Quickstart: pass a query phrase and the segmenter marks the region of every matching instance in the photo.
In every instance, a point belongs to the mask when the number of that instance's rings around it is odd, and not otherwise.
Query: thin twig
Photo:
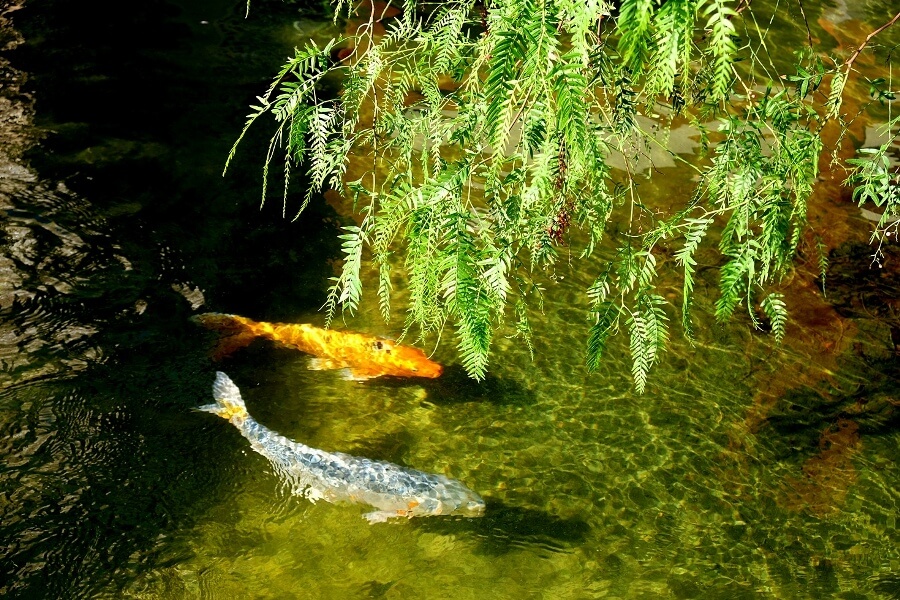
[[[372,86],[373,92],[373,113],[372,128],[373,150],[372,181],[372,203],[374,204],[377,193],[377,184],[376,175],[378,151],[378,137],[377,130],[378,108],[378,84],[376,76]],[[369,31],[369,45],[367,52],[371,47],[375,45],[374,34],[374,25],[375,7],[374,0],[370,0],[370,16],[368,25]],[[385,7],[386,12],[389,1]]]
[[[895,23],[900,19],[900,11],[892,19],[868,34],[866,38],[859,46],[845,63],[838,69],[845,69],[845,77],[843,85],[845,86],[849,80],[853,63],[872,39],[877,35]],[[824,119],[817,129],[817,133],[821,133],[829,119]],[[861,114],[865,107],[861,107],[857,115]],[[839,96],[843,96],[843,88]]]
[[[858,57],[873,37],[880,33],[895,23],[900,19],[900,12],[898,12],[892,19],[875,30],[871,32],[845,63],[845,67],[849,70],[853,63]]]
[[[814,46],[809,24],[803,5],[802,0],[798,0],[800,10],[806,29],[808,41],[811,50],[814,50]]]

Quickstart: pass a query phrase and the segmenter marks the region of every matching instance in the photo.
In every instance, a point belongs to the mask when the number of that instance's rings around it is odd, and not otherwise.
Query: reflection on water
[[[0,223],[0,242],[4,250],[0,258],[0,272],[3,278],[0,296],[0,385],[4,387],[16,382],[76,370],[99,358],[99,348],[90,340],[97,330],[97,323],[112,315],[103,315],[105,306],[97,301],[98,291],[113,288],[132,267],[118,252],[110,237],[103,233],[103,220],[91,214],[87,204],[61,185],[52,190],[38,184],[9,185],[8,181],[0,195],[0,209],[4,218]]]
[[[435,359],[449,366],[439,380],[346,381],[336,372],[310,371],[307,357],[257,342],[216,365],[208,356],[210,337],[188,321],[196,311],[219,310],[271,321],[322,322],[317,310],[336,254],[335,229],[343,217],[313,206],[296,224],[280,221],[280,198],[258,211],[259,160],[266,139],[251,139],[226,181],[218,177],[222,161],[252,99],[300,35],[328,35],[313,9],[260,0],[246,22],[243,1],[172,2],[140,4],[44,2],[13,13],[28,44],[7,54],[30,75],[38,123],[54,131],[26,156],[9,151],[0,173],[0,593],[7,597],[214,598],[887,598],[898,597],[900,478],[897,421],[900,380],[894,337],[896,270],[861,269],[867,223],[839,204],[824,208],[845,225],[825,232],[848,242],[834,251],[824,300],[812,266],[802,263],[789,289],[796,324],[782,348],[741,322],[721,328],[707,315],[717,276],[712,260],[698,266],[697,330],[707,332],[692,346],[676,338],[644,397],[633,396],[627,346],[613,343],[599,374],[588,376],[583,367],[584,291],[597,265],[559,266],[560,283],[548,288],[543,313],[534,315],[536,359],[519,342],[499,336],[490,375],[480,384],[466,378],[446,340],[435,349]],[[482,519],[435,518],[369,526],[361,516],[367,507],[310,503],[287,492],[266,460],[250,450],[237,432],[191,410],[208,401],[212,373],[219,368],[234,376],[255,418],[280,433],[316,447],[389,461],[461,480],[488,501]],[[689,193],[689,170],[672,167],[642,188],[647,198]],[[347,328],[396,335],[400,326],[380,323],[377,306],[367,304]],[[845,16],[856,20],[877,11],[855,7]],[[805,31],[792,26],[787,33],[803,43]],[[661,273],[674,273],[674,264],[660,260]]]
[[[3,451],[6,466],[0,474],[4,549],[3,572],[4,592],[12,596],[41,597],[89,596],[114,577],[122,582],[145,561],[171,560],[173,554],[186,558],[178,543],[173,545],[171,532],[191,522],[193,507],[208,505],[224,472],[208,468],[209,453],[191,443],[191,434],[165,418],[159,396],[173,391],[151,381],[132,381],[133,388],[121,380],[103,380],[103,373],[88,371],[93,385],[58,383],[33,383],[1,394]],[[166,446],[172,453],[163,455],[153,449]],[[136,366],[124,362],[123,368]],[[190,506],[183,500],[193,498]]]

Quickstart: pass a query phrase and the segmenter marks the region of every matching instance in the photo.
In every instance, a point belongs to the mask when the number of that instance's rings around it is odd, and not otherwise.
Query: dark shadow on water
[[[770,410],[764,424],[758,431],[758,437],[770,444],[777,456],[792,456],[799,449],[816,449],[823,431],[842,421],[853,421],[862,435],[882,435],[894,433],[900,426],[900,360],[893,356],[871,357],[859,355],[848,359],[832,381],[788,391]],[[865,379],[860,379],[858,373],[865,373]]]
[[[892,328],[900,327],[900,247],[894,244],[885,244],[881,246],[883,256],[879,264],[873,262],[873,245],[856,242],[849,242],[833,249],[829,254],[827,271],[825,279],[825,299],[843,316],[851,318],[870,319],[883,323]],[[820,288],[824,282],[818,280]]]
[[[297,6],[266,0],[254,4],[254,18],[244,19],[245,3],[240,0],[120,2],[89,0],[75,4],[58,0],[44,0],[17,11],[16,23],[27,41],[13,52],[12,62],[29,73],[28,90],[38,98],[37,124],[53,131],[29,155],[29,161],[43,179],[59,181],[92,204],[120,253],[151,280],[202,289],[209,309],[284,320],[302,310],[319,308],[332,270],[325,260],[339,253],[336,236],[341,219],[317,196],[301,219],[290,220],[303,198],[301,169],[289,190],[285,219],[281,186],[272,184],[265,205],[260,206],[262,160],[270,130],[265,124],[250,131],[226,176],[221,175],[225,159],[244,122],[247,108],[279,64],[286,50],[272,33],[296,17]]]
[[[445,367],[443,374],[435,379],[382,377],[365,383],[370,386],[389,388],[398,388],[414,385],[423,387],[427,393],[427,401],[437,405],[450,405],[471,402],[486,402],[498,405],[529,405],[534,403],[536,399],[534,392],[523,385],[520,381],[496,376],[489,373],[481,382],[470,378],[459,364]]]
[[[484,516],[479,518],[444,517],[413,519],[413,523],[422,530],[440,534],[465,534],[476,538],[479,542],[477,552],[488,555],[499,556],[518,548],[535,549],[553,552],[567,552],[586,541],[590,528],[589,523],[580,519],[564,519],[544,511],[510,506],[498,501],[488,499]]]
[[[900,600],[900,575],[894,574],[884,574],[873,577],[873,583],[872,588],[877,592],[892,600]]]
[[[882,345],[867,345],[857,342],[840,359],[839,369],[828,379],[789,391],[769,410],[764,425],[760,428],[759,437],[771,445],[778,456],[791,456],[797,449],[816,450],[823,431],[833,428],[840,422],[853,422],[861,435],[891,434],[900,427],[900,332],[900,250],[894,245],[884,245],[881,265],[872,263],[872,246],[864,243],[848,242],[830,251],[824,286],[825,299],[843,317],[855,320],[859,327],[873,330],[882,337]]]
[[[361,587],[361,595],[362,597],[375,599],[384,597],[397,582],[396,580],[385,582],[380,582],[376,580],[365,582]]]

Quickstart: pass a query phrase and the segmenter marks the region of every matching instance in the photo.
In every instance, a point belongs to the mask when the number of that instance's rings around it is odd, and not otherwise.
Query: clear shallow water
[[[248,145],[236,170],[223,182],[217,174],[246,106],[290,47],[297,11],[276,3],[258,4],[259,21],[242,22],[242,1],[112,10],[102,23],[63,3],[23,10],[16,23],[29,43],[9,55],[15,65],[31,73],[37,123],[57,131],[27,157],[41,179],[4,187],[3,272],[20,279],[0,303],[4,365],[0,393],[0,590],[10,597],[239,598],[891,598],[900,596],[900,546],[895,521],[900,508],[897,417],[880,423],[870,407],[893,406],[899,377],[886,321],[841,316],[820,299],[804,266],[790,292],[800,319],[781,349],[740,320],[721,328],[708,319],[709,295],[698,300],[696,346],[685,343],[673,325],[673,343],[643,396],[633,395],[626,345],[614,343],[599,373],[588,376],[583,366],[585,290],[597,265],[559,266],[542,314],[534,314],[535,361],[520,342],[499,336],[489,379],[479,385],[466,379],[457,366],[449,338],[436,348],[435,358],[451,366],[440,380],[349,382],[332,373],[308,370],[306,357],[259,342],[216,365],[207,356],[210,338],[187,321],[196,310],[224,310],[269,320],[318,321],[339,216],[323,208],[292,224],[280,220],[278,201],[257,212],[259,152]],[[388,460],[460,479],[485,497],[489,509],[482,519],[423,519],[371,526],[362,517],[365,507],[312,504],[287,494],[268,465],[227,422],[190,410],[210,399],[213,371],[227,371],[243,391],[251,414],[272,429],[313,446]],[[687,193],[689,174],[671,169],[672,176],[643,187],[648,195]],[[390,335],[372,303],[348,327]],[[715,270],[704,269],[699,285],[715,286]],[[104,93],[123,101],[97,106]],[[864,237],[867,223],[852,221]]]

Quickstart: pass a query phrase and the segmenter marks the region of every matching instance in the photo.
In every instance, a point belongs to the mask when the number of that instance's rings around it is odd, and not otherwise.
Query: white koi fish
[[[202,406],[197,410],[210,412],[228,420],[250,441],[252,449],[266,457],[292,486],[294,492],[304,496],[314,502],[321,499],[330,502],[346,502],[367,504],[379,509],[363,516],[371,523],[385,522],[389,518],[440,515],[458,515],[472,517],[483,515],[485,504],[479,496],[459,482],[437,474],[430,474],[386,462],[351,456],[340,452],[325,452],[288,439],[256,422],[248,413],[238,388],[225,373],[217,372],[213,388],[214,404]]]

